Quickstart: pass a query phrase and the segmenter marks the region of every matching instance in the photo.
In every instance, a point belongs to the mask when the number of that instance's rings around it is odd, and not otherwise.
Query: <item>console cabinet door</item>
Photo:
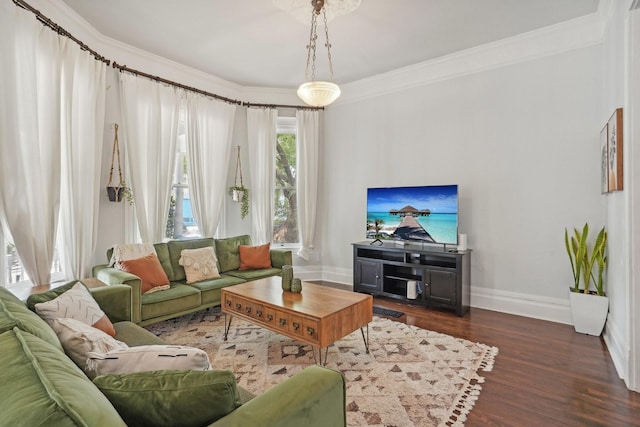
[[[425,281],[424,284],[425,299],[428,301],[455,306],[457,300],[456,283],[456,271],[430,270],[426,270],[424,274]]]
[[[370,293],[376,293],[381,291],[381,264],[375,261],[357,260],[355,263],[354,281],[355,279],[355,290],[358,291]]]

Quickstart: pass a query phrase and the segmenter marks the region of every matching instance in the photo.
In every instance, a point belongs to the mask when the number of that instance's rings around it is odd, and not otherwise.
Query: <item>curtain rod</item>
[[[156,76],[137,70],[130,68],[125,65],[118,64],[114,61],[112,67],[120,70],[120,72],[128,72],[140,76],[144,77],[180,88],[208,96],[225,102],[233,104],[241,105],[244,103],[241,101],[232,99],[208,92],[192,87],[188,86]]]
[[[99,54],[74,36],[62,27],[41,13],[41,12],[22,0],[13,0],[15,5],[29,11],[36,15],[37,20],[57,33],[70,39],[80,46],[82,50],[88,51],[97,60],[103,62],[109,65],[111,61]]]
[[[106,58],[93,50],[62,27],[54,22],[23,0],[12,0],[15,5],[29,11],[35,15],[37,20],[57,33],[70,39],[80,46],[82,50],[88,51],[97,60],[105,63],[109,66],[113,62],[112,66],[119,69],[120,72],[124,71],[177,87],[186,90],[201,94],[226,102],[243,106],[252,107],[275,108],[290,108],[308,110],[324,110],[324,107],[317,107],[293,105],[249,103],[228,98],[202,90],[156,76],[134,69],[130,68],[125,65],[120,65]]]

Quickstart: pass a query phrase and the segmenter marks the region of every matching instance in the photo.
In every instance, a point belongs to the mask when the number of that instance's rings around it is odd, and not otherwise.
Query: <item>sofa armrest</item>
[[[346,426],[346,386],[344,378],[340,372],[319,366],[312,365],[246,403],[209,426],[220,427],[342,427]]]
[[[120,285],[115,285],[105,286],[91,289],[91,293],[98,304],[112,322],[131,321],[132,315],[132,286]]]
[[[291,250],[285,249],[270,249],[270,255],[271,263],[273,268],[281,268],[285,265],[292,265],[292,254]]]
[[[137,324],[141,322],[141,281],[139,277],[130,273],[104,265],[100,265],[98,266],[94,266],[92,270],[94,277],[109,285],[120,284],[131,286],[131,321]]]

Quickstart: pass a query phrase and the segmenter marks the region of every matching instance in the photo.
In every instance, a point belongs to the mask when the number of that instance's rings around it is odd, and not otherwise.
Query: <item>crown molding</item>
[[[598,12],[522,34],[402,68],[347,84],[341,85],[342,95],[334,104],[336,106],[384,95],[415,87],[426,85],[505,66],[537,59],[602,43],[607,20],[611,13],[609,4],[612,0],[600,0]]]

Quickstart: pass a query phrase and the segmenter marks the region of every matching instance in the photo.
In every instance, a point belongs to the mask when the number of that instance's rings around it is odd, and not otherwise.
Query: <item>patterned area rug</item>
[[[480,393],[483,380],[478,371],[491,371],[499,349],[411,326],[388,319],[375,316],[369,326],[370,355],[366,353],[361,332],[356,331],[329,347],[327,367],[342,371],[347,380],[347,414],[349,426],[462,426]],[[194,346],[207,351],[214,369],[228,369],[235,373],[239,384],[256,395],[314,363],[312,348],[236,318],[233,319],[227,343],[223,341],[224,317],[216,308],[147,326],[149,330],[171,344]]]

